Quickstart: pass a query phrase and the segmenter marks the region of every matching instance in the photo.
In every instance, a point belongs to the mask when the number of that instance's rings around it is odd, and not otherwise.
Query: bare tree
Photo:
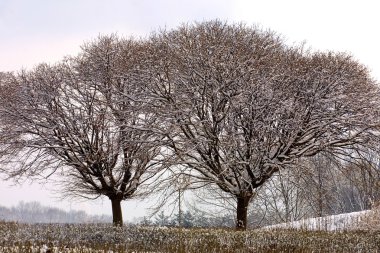
[[[260,212],[265,213],[266,217],[265,218],[268,224],[272,224],[295,221],[306,217],[309,213],[308,200],[310,196],[302,183],[304,174],[301,167],[292,167],[291,169],[277,172],[258,192],[254,209],[265,209]]]
[[[258,191],[252,210],[260,213],[265,213],[264,223],[272,224],[297,220],[302,218],[317,217],[371,209],[379,199],[379,168],[378,157],[375,152],[369,150],[365,153],[363,149],[360,154],[352,153],[352,157],[348,161],[322,154],[300,159],[291,169],[277,173]]]
[[[184,25],[173,31],[164,31],[150,37],[149,41],[118,40],[115,36],[103,37],[84,46],[80,55],[56,66],[41,65],[33,71],[16,75],[0,73],[0,110],[0,150],[2,169],[11,177],[40,174],[46,176],[59,170],[64,175],[67,193],[83,196],[108,196],[112,203],[115,224],[122,224],[120,201],[136,195],[138,187],[158,173],[162,165],[185,167],[197,184],[213,184],[236,200],[236,229],[247,229],[247,208],[255,194],[255,190],[282,169],[289,168],[300,158],[317,155],[322,152],[341,157],[354,150],[377,141],[379,121],[379,91],[376,83],[370,77],[366,68],[347,55],[338,53],[312,53],[300,47],[287,47],[279,36],[272,32],[242,25],[229,25],[216,20],[193,25]]]
[[[168,129],[165,133],[171,141],[169,146],[178,159],[178,163],[185,164],[193,175],[204,181],[210,181],[218,185],[220,189],[234,196],[237,202],[237,229],[245,229],[247,222],[247,208],[256,188],[262,185],[276,172],[286,167],[300,157],[311,156],[323,151],[339,154],[356,144],[363,145],[376,134],[375,129],[378,125],[378,87],[370,77],[366,68],[347,55],[336,53],[311,53],[300,48],[290,48],[273,32],[237,25],[230,25],[217,21],[213,21],[192,25],[184,25],[173,31],[159,33],[151,37],[150,61],[147,65],[151,74],[150,85],[156,108],[161,108],[160,113],[166,118]]]
[[[345,212],[364,210],[370,209],[376,206],[380,199],[380,186],[379,182],[380,176],[379,158],[378,153],[369,151],[361,156],[359,161],[354,163],[348,163],[344,164],[340,167],[341,181],[343,182],[340,188],[341,204]]]
[[[112,202],[113,220],[115,225],[122,225],[121,201],[136,196],[140,186],[159,174],[159,158],[161,154],[161,147],[156,143],[157,139],[155,135],[144,129],[149,129],[149,125],[155,124],[155,119],[143,111],[144,104],[141,100],[137,101],[133,98],[138,92],[135,80],[128,78],[131,67],[124,64],[128,61],[123,52],[138,52],[138,46],[130,41],[119,41],[114,36],[100,38],[96,41],[85,46],[81,55],[64,63],[54,66],[41,65],[31,72],[24,72],[2,85],[0,110],[3,117],[4,128],[1,132],[1,137],[12,136],[4,141],[7,152],[1,159],[10,176],[21,176],[25,174],[43,174],[50,168],[49,174],[59,170],[62,175],[64,188],[66,194],[90,198],[103,195],[108,197]],[[116,67],[121,57],[124,62],[122,74]],[[129,94],[121,102],[118,98],[121,92]]]
[[[307,159],[303,159],[299,164],[303,171],[302,180],[298,181],[300,182],[299,187],[303,188],[307,196],[308,196],[306,200],[311,211],[309,216],[316,217],[314,216],[321,217],[339,213],[337,207],[339,204],[339,194],[338,190],[339,186],[340,174],[338,168],[340,165],[340,161],[337,161],[321,154],[319,154]]]

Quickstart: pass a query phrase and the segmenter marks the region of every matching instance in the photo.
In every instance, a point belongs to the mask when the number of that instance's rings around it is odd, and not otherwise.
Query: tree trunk
[[[247,228],[247,217],[248,205],[251,198],[251,196],[244,196],[242,197],[237,197],[237,214],[236,229],[239,230],[246,230]]]
[[[122,210],[121,207],[121,199],[117,199],[111,199],[112,206],[113,222],[114,226],[123,226]]]

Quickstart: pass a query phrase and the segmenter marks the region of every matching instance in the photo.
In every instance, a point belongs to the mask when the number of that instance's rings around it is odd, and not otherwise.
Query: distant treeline
[[[42,206],[39,202],[20,202],[18,205],[10,208],[2,206],[0,206],[0,220],[11,221],[15,221],[25,223],[108,223],[112,221],[111,216],[105,215],[90,215],[83,211],[71,210],[73,211],[65,211],[55,207]]]

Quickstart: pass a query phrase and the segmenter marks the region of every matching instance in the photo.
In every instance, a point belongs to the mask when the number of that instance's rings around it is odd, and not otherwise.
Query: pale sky
[[[255,24],[275,31],[283,35],[289,44],[305,42],[307,46],[317,50],[328,50],[348,52],[371,70],[374,78],[380,81],[380,17],[379,13],[380,2],[376,0],[307,0],[191,0],[47,0],[0,0],[0,71],[17,71],[23,68],[29,69],[41,62],[53,63],[60,60],[66,55],[76,54],[80,49],[80,45],[95,38],[100,34],[116,33],[121,36],[148,36],[151,32],[160,28],[174,28],[183,23],[216,19],[232,22],[243,22],[249,25]],[[51,194],[52,185],[41,186],[27,183],[16,187],[0,179],[0,205],[10,206],[15,205],[20,201],[38,201],[45,205],[56,206],[67,210],[74,209],[81,209],[94,214],[112,214],[108,199],[94,201],[74,202],[56,199],[57,195]],[[123,205],[123,214],[126,221],[145,214],[145,207],[150,205],[132,201]]]

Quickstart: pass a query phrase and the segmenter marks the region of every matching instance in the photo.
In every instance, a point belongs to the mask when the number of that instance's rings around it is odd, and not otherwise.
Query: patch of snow
[[[368,216],[372,212],[370,209],[365,211],[354,212],[341,214],[322,217],[304,219],[292,222],[284,223],[277,224],[264,227],[263,229],[275,229],[279,228],[294,229],[317,230],[332,231],[352,229],[356,227],[364,217]]]

